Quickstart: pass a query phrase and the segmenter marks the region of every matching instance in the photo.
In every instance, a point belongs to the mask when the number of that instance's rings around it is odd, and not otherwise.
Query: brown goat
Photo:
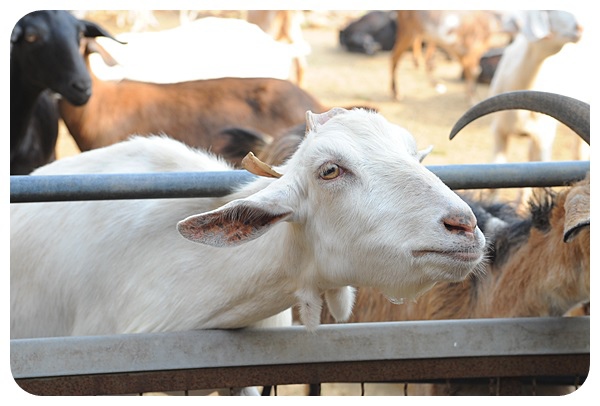
[[[398,10],[397,15],[397,30],[396,39],[391,57],[391,89],[395,98],[399,101],[402,97],[396,82],[396,70],[402,56],[411,46],[415,46],[414,52],[419,56],[421,41],[427,42],[428,54],[433,46],[438,46],[447,52],[449,56],[459,62],[464,73],[467,95],[471,103],[476,102],[476,82],[480,68],[479,63],[482,55],[492,47],[494,34],[501,32],[501,24],[497,15],[488,11],[473,11],[461,10],[457,11],[437,10]],[[433,82],[432,75],[433,66],[428,55],[426,66],[427,74]]]
[[[102,81],[90,71],[92,78],[92,96],[85,105],[77,107],[64,100],[60,101],[61,116],[80,149],[84,151],[101,147],[121,141],[133,134],[146,135],[164,133],[191,146],[209,149],[220,155],[231,144],[221,133],[228,127],[240,127],[275,136],[293,125],[304,122],[306,111],[322,112],[327,109],[307,92],[288,81],[270,78],[223,78],[164,84],[126,80],[116,81]],[[242,156],[224,156],[237,165],[249,150],[259,151],[266,141],[251,138]],[[91,52],[99,52],[108,61],[107,53],[94,41],[87,41],[86,60]]]
[[[305,130],[306,124],[299,124],[287,130],[278,138],[264,147],[258,154],[260,160],[271,165],[280,165],[285,162],[288,158],[292,156],[304,138],[306,129]]]

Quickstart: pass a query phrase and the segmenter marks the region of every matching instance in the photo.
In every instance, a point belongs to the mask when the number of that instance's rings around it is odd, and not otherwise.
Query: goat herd
[[[97,335],[302,324],[312,332],[322,323],[509,317],[562,316],[590,300],[590,176],[561,190],[536,193],[525,215],[506,202],[477,200],[465,193],[455,193],[421,163],[430,149],[419,150],[414,136],[370,108],[325,106],[301,86],[302,73],[293,81],[272,77],[226,77],[163,83],[127,79],[107,81],[94,73],[90,56],[97,53],[107,65],[116,63],[107,43],[125,42],[101,26],[65,11],[35,11],[17,22],[11,36],[11,175],[34,176],[65,174],[230,171],[242,166],[259,176],[225,197],[11,204],[10,245],[10,339],[78,335]],[[572,129],[589,145],[589,104],[548,92],[511,92],[530,88],[534,73],[545,58],[581,36],[581,29],[570,12],[530,12],[524,25],[503,53],[514,55],[510,61],[500,60],[491,87],[496,95],[468,110],[460,126],[492,112],[503,112],[495,116],[496,152],[501,156],[510,124],[520,122],[510,110],[523,109],[550,116]],[[407,49],[443,47],[463,65],[469,98],[484,45],[474,45],[475,54],[456,54],[450,40],[434,35],[442,32],[464,44],[475,26],[489,29],[489,13],[461,14],[459,18],[480,23],[440,29],[450,16],[436,13],[399,11],[394,32],[391,90],[401,99],[395,72],[397,61]],[[75,156],[54,160],[59,120],[63,121],[82,152]],[[414,393],[439,394],[487,393],[487,388],[415,384]],[[531,134],[539,139],[531,159],[545,159],[542,128],[553,138],[556,124],[538,126]],[[256,388],[238,388],[237,394],[258,394]],[[367,36],[345,33],[344,43]],[[413,299],[402,305],[392,304],[387,298]],[[301,57],[295,66],[298,73],[308,68]],[[263,160],[243,158],[252,150]],[[370,36],[370,51],[381,49]],[[550,390],[571,391],[573,387]]]

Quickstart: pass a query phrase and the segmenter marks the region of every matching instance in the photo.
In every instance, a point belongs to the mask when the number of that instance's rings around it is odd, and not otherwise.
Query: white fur
[[[99,38],[98,41],[120,64],[109,68],[98,55],[90,55],[91,70],[103,80],[129,79],[149,82],[168,83],[225,77],[266,77],[282,79],[289,79],[294,58],[307,55],[310,51],[297,45],[277,42],[257,26],[246,21],[233,18],[205,17],[174,28],[151,32],[133,32],[118,34],[117,38],[127,44],[120,44],[109,39]]]
[[[463,279],[481,262],[485,240],[478,228],[461,232],[448,230],[443,222],[462,220],[466,227],[473,227],[474,216],[468,206],[420,162],[415,140],[409,133],[375,113],[362,110],[339,111],[324,120],[309,120],[310,133],[287,165],[276,169],[284,175],[278,179],[260,178],[225,198],[172,199],[11,204],[11,338],[130,333],[216,328],[238,328],[256,324],[299,303],[306,327],[313,330],[318,326],[322,293],[338,317],[348,317],[353,299],[352,286],[375,286],[391,297],[413,297],[438,281]],[[207,171],[230,170],[228,165],[205,152],[193,150],[167,137],[135,137],[127,141],[54,162],[36,171],[33,175],[103,172]],[[190,235],[195,227],[217,221],[254,220],[257,214],[278,220],[255,228],[252,235],[242,235],[242,241],[229,242],[217,232]],[[319,178],[320,171],[331,162],[343,167],[342,175],[329,181]],[[471,260],[461,260],[457,255],[435,254],[414,255],[414,250],[471,253]],[[185,240],[177,231],[176,224],[184,235],[203,244]],[[287,315],[272,325],[291,322]]]
[[[565,44],[572,44],[578,41],[580,33],[575,16],[569,12],[553,10],[547,11],[531,10],[524,13],[519,32],[512,43],[505,49],[490,85],[489,94],[491,96],[511,91],[532,89],[547,91],[555,90],[554,82],[563,82],[565,71],[555,72],[552,78],[542,68],[547,59],[559,53]],[[553,118],[544,114],[521,110],[509,110],[494,113],[491,126],[494,137],[493,161],[499,163],[508,161],[506,156],[509,136],[524,134],[530,136],[531,140],[529,155],[531,161],[550,161],[558,122]],[[582,62],[570,59],[568,71]],[[539,81],[539,73],[547,78],[543,82]]]

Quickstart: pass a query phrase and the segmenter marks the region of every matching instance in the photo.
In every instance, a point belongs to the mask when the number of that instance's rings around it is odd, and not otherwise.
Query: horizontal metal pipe
[[[514,188],[527,187],[546,187],[565,186],[575,181],[583,179],[590,169],[590,161],[563,161],[559,162],[536,162],[488,164],[427,166],[433,172],[452,189]]]
[[[223,196],[229,193],[236,187],[253,180],[257,177],[246,171],[238,170],[218,172],[179,172],[157,173],[113,174],[88,174],[66,175],[32,176],[11,176],[11,203],[87,200],[108,200],[164,198],[203,197],[216,197]]]
[[[186,172],[119,174],[89,174],[38,176],[10,176],[10,203],[55,201],[139,199],[160,198],[209,197],[224,196],[243,184],[253,180],[257,177],[244,170],[220,172]],[[508,188],[537,186],[542,187],[563,186],[569,183],[583,178],[590,168],[590,161],[565,161],[563,162],[536,162],[493,164],[451,165],[433,165],[427,167],[452,189]]]

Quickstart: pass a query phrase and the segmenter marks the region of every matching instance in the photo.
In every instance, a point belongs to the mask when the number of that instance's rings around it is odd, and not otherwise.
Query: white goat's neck
[[[518,70],[518,74],[514,75],[514,79],[516,82],[514,85],[514,89],[531,89],[544,61],[549,55],[539,44],[525,41],[527,45],[524,48],[524,55],[520,55],[520,65]]]
[[[205,256],[219,261],[206,268],[219,270],[219,276],[211,279],[220,283],[226,295],[221,296],[208,291],[214,311],[199,322],[201,328],[238,328],[251,324],[296,305],[300,308],[301,321],[311,332],[319,325],[323,303],[322,296],[328,288],[337,287],[322,277],[310,245],[302,243],[307,238],[304,233],[304,227],[292,222],[282,222],[269,231],[269,236],[264,236],[236,247],[227,248],[224,255],[213,255],[209,253]],[[216,248],[194,245],[196,261],[202,261],[205,248],[210,251]],[[247,270],[239,269],[239,264],[246,264]],[[237,270],[226,275],[221,270]],[[248,191],[244,191],[235,197],[243,196]],[[245,325],[239,325],[241,319]],[[227,302],[227,298],[235,299]],[[213,303],[221,303],[218,307]]]
[[[533,87],[539,72],[545,60],[554,53],[553,49],[542,40],[533,42],[528,40],[522,35],[518,35],[512,44],[508,46],[498,67],[496,76],[490,85],[490,94],[496,94],[521,89],[529,89]]]

